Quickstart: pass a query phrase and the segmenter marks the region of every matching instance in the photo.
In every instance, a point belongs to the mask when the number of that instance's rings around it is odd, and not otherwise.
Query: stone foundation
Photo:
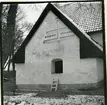
[[[58,90],[64,90],[77,89],[94,89],[100,87],[104,84],[104,81],[103,80],[97,83],[83,84],[60,84],[59,83]],[[17,86],[17,90],[25,92],[23,91],[30,91],[28,92],[35,91],[50,91],[51,85],[52,84],[37,84],[39,85],[35,84],[18,84]]]

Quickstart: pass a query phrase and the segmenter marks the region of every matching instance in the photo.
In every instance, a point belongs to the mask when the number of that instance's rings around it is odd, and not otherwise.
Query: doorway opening
[[[52,73],[57,73],[55,74],[62,73],[63,73],[63,61],[60,59],[55,59],[53,60],[52,61]]]

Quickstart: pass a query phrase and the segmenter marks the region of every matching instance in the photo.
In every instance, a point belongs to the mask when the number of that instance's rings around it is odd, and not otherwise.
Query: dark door
[[[55,73],[62,73],[63,71],[63,66],[62,61],[56,61],[55,64]]]

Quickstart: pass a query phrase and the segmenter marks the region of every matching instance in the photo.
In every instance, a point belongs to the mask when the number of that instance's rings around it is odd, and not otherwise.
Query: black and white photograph
[[[105,77],[106,71],[105,66],[105,45],[104,41],[105,36],[104,31],[104,11],[103,13],[104,6],[102,1],[78,1],[66,1],[58,2],[49,1],[21,3],[16,2],[1,3],[0,10],[0,33],[2,37],[2,42],[1,65],[1,80],[2,78],[1,85],[2,97],[3,105],[105,105]]]

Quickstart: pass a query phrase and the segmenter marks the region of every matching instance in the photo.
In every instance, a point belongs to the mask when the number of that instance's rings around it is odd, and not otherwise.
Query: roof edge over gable
[[[97,47],[102,51],[103,51],[103,48],[93,40],[91,38],[87,33],[83,30],[75,23],[74,23],[72,19],[70,18],[60,10],[55,6],[53,5],[60,13],[68,19],[68,23],[69,21],[71,26],[72,23],[72,26],[75,26],[71,28],[74,28],[74,30],[71,30],[77,35],[78,35],[79,38],[85,37],[86,38],[90,41]],[[76,34],[77,30],[76,32],[77,28],[79,32],[83,34],[80,35]],[[65,24],[70,28],[71,29],[69,26],[69,24]],[[53,12],[54,12],[54,11],[53,10]],[[60,14],[60,16],[61,16],[61,15]]]
[[[18,63],[19,61],[20,63],[20,61],[19,57],[15,57],[20,54],[17,54],[23,51],[23,47],[25,51],[25,48],[29,41],[30,41],[34,34],[37,30],[43,21],[46,16],[50,10],[60,19],[63,23],[77,35],[80,39],[84,39],[85,41],[85,39],[89,42],[87,43],[92,43],[89,45],[95,46],[97,50],[98,53],[99,51],[100,56],[103,55],[103,48],[95,42],[93,41],[89,35],[84,32],[86,31],[84,31],[77,26],[77,24],[76,24],[71,20],[73,19],[71,19],[63,13],[62,12],[62,11],[57,8],[57,7],[50,3],[49,2],[41,14],[39,18],[33,27],[28,35],[23,42],[21,46],[16,53],[13,58],[13,60],[16,64],[17,63],[17,59],[19,59]],[[95,52],[94,50],[93,52]]]

